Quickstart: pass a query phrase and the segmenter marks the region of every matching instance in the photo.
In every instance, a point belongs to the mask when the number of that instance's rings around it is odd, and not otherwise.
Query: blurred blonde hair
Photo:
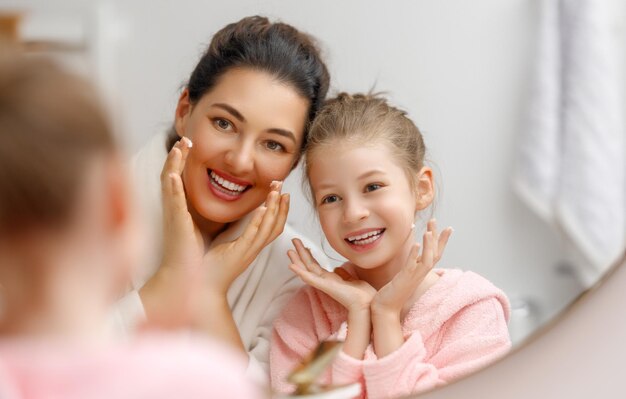
[[[95,154],[114,151],[115,145],[112,131],[93,87],[85,81],[67,72],[48,59],[4,51],[0,61],[0,236],[23,233],[33,228],[62,226],[68,219],[75,205],[86,167]]]

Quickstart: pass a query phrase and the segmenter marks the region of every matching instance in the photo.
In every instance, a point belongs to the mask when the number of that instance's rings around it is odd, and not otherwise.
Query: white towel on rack
[[[534,80],[531,87],[529,110],[520,139],[520,158],[514,179],[515,190],[543,218],[552,224],[564,237],[568,247],[578,255],[569,258],[582,260],[574,263],[584,283],[591,283],[624,251],[626,223],[626,171],[624,133],[622,113],[625,108],[621,100],[620,92],[623,88],[618,70],[617,41],[611,30],[609,0],[542,0],[540,4],[540,22]]]

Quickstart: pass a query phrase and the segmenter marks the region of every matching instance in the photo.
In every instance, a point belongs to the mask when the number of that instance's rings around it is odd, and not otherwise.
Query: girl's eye
[[[328,204],[336,202],[340,199],[339,198],[337,195],[329,195],[325,197],[321,200],[322,205],[323,204]]]
[[[228,120],[220,118],[217,118],[213,120],[216,127],[223,131],[228,131],[233,130],[233,128],[232,124]]]
[[[368,184],[365,188],[365,192],[369,192],[377,190],[383,187],[381,186],[383,185],[376,183],[371,183],[373,184]]]
[[[285,149],[283,145],[275,141],[268,141],[266,144],[266,148],[272,151],[284,151],[284,149]]]

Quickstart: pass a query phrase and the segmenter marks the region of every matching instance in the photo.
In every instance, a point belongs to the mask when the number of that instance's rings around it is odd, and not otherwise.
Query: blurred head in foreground
[[[95,91],[88,83],[67,72],[49,60],[4,53],[0,58],[0,331],[10,335],[73,334],[102,327],[100,323],[108,307],[127,282],[135,253],[136,233],[130,205],[128,182],[107,117],[103,111]]]

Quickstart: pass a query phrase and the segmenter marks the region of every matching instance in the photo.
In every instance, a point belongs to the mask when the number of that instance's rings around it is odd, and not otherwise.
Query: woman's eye
[[[333,203],[339,200],[339,197],[336,195],[329,195],[325,197],[324,197],[321,202],[322,204],[326,204]]]
[[[369,192],[377,190],[381,188],[382,186],[381,184],[375,183],[371,183],[373,184],[368,184],[365,189],[365,192]]]
[[[214,118],[214,123],[220,130],[227,131],[232,130],[233,126],[232,125],[228,120],[220,118],[216,118],[215,120]]]
[[[281,144],[275,141],[268,141],[266,144],[266,148],[272,151],[282,151],[284,150],[284,146]]]

